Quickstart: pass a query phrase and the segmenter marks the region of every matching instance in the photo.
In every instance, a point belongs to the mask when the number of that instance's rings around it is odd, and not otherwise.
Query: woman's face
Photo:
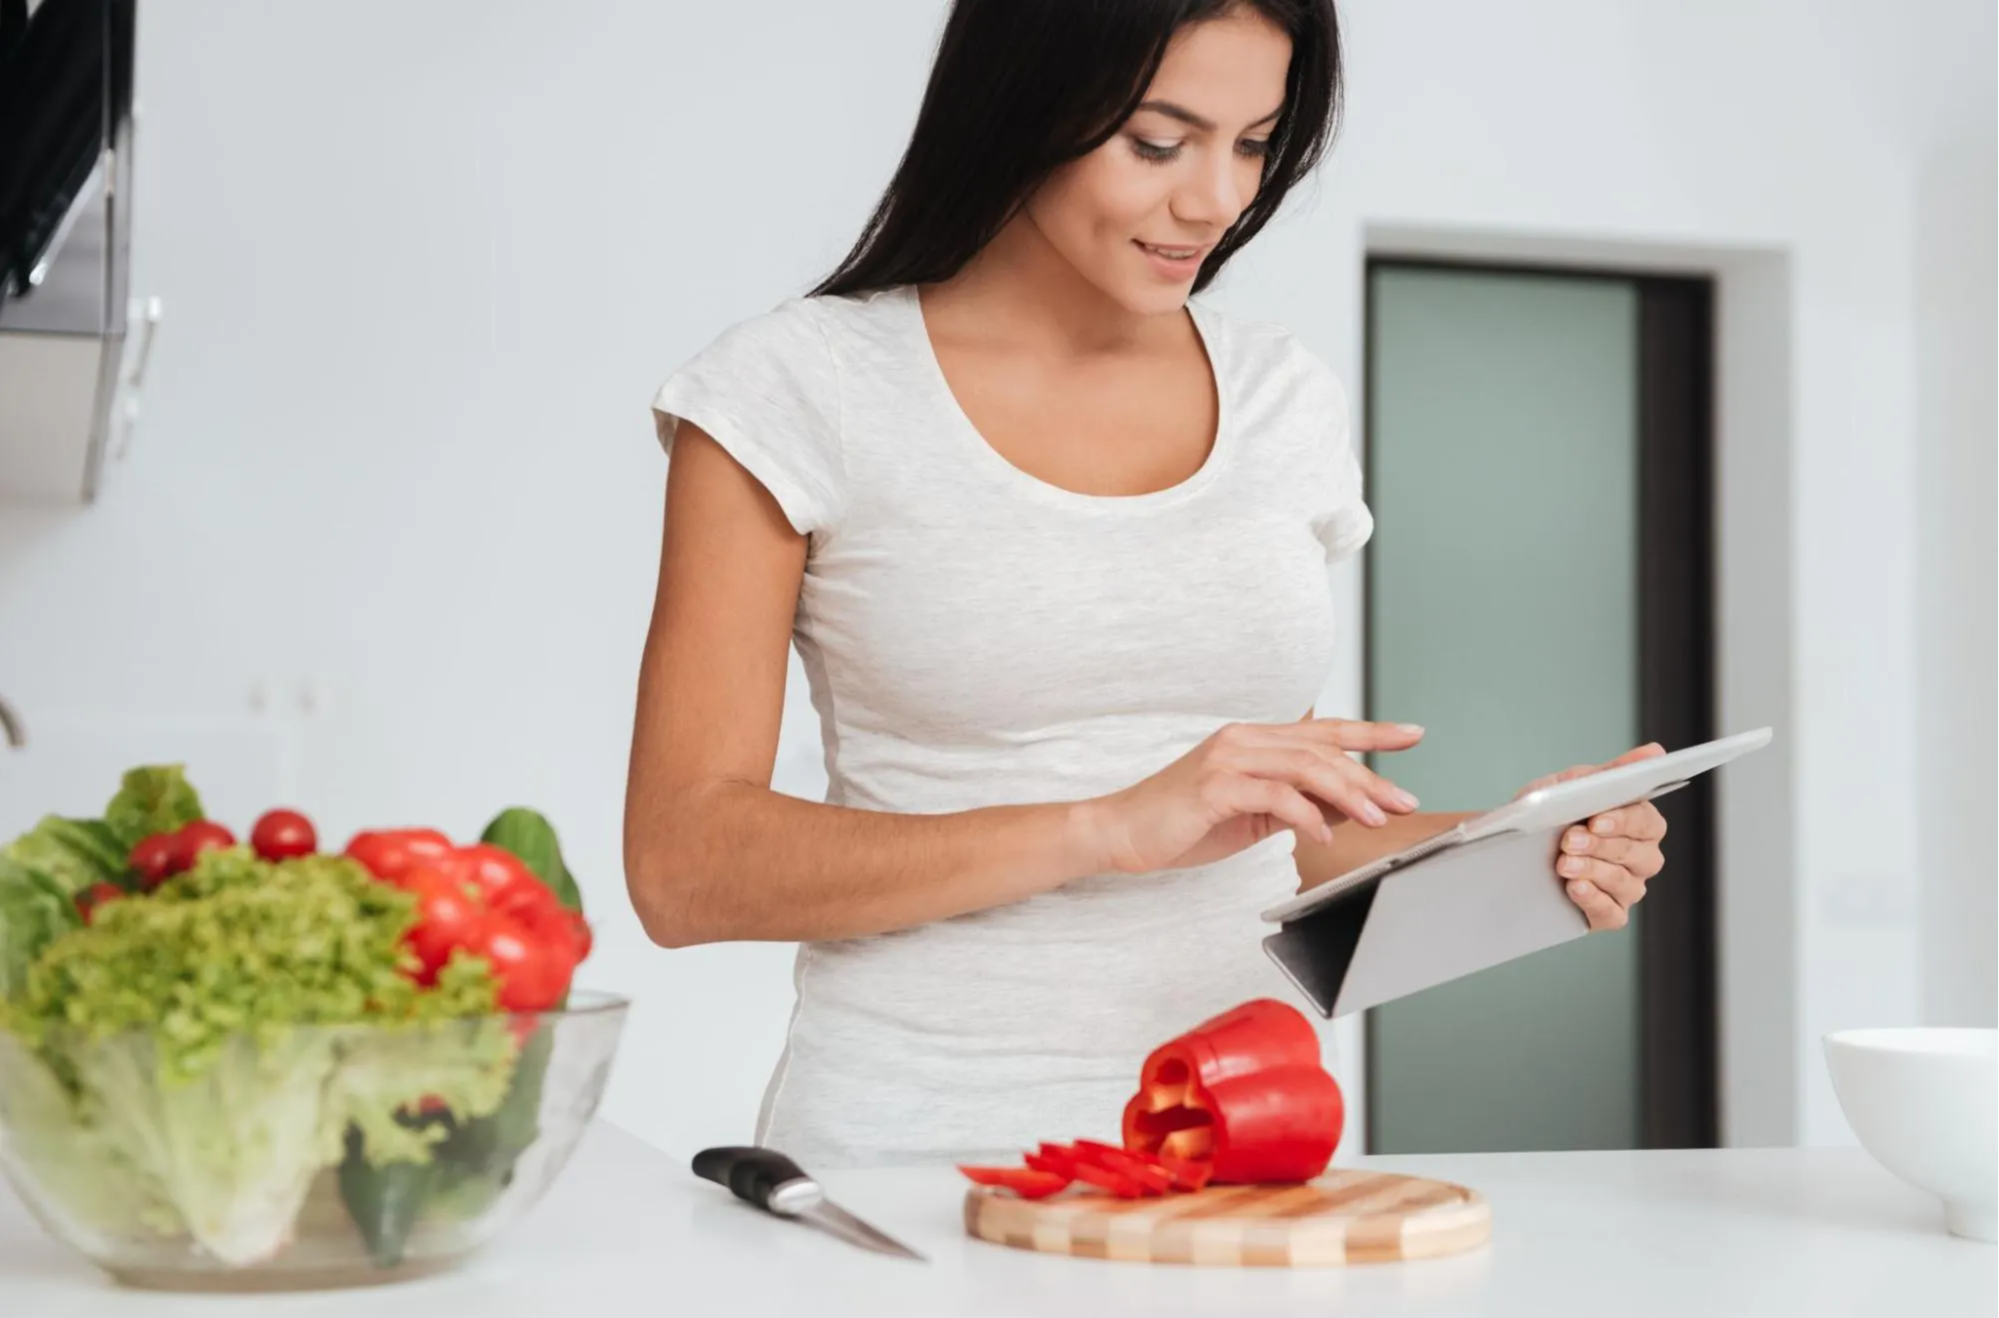
[[[1051,174],[1030,199],[1025,212],[1055,250],[1109,297],[1140,315],[1175,311],[1184,304],[1205,257],[1258,191],[1268,140],[1283,103],[1292,45],[1287,35],[1254,9],[1244,8],[1223,17],[1185,27],[1175,34],[1140,107],[1105,145]]]

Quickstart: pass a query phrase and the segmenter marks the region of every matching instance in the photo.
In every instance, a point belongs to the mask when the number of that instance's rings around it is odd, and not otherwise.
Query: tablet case
[[[1688,749],[1653,765],[1686,774],[1549,824],[1546,820],[1465,840],[1466,831],[1506,818],[1499,812],[1467,822],[1414,847],[1356,870],[1278,906],[1265,917],[1282,925],[1262,941],[1267,953],[1323,1016],[1342,1016],[1545,949],[1588,932],[1587,916],[1568,898],[1554,866],[1564,831],[1599,811],[1664,795],[1686,785],[1690,778],[1768,743],[1772,732],[1766,728]],[[1574,795],[1604,792],[1624,770],[1612,770]]]
[[[1265,950],[1324,1017],[1345,1015],[1563,942],[1588,932],[1587,917],[1570,901],[1553,867],[1565,824],[1538,831],[1497,835],[1443,850],[1418,864],[1411,861],[1312,910],[1263,939]],[[1540,876],[1536,882],[1494,881],[1530,871]]]

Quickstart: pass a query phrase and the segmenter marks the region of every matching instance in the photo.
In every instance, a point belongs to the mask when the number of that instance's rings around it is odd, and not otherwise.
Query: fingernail
[[[1393,798],[1406,809],[1415,809],[1419,804],[1418,799],[1405,789],[1397,787],[1392,791]]]
[[[1600,835],[1608,835],[1614,827],[1614,821],[1607,817],[1599,817],[1592,821],[1591,828],[1594,832]]]
[[[1379,825],[1386,822],[1385,816],[1381,810],[1370,801],[1364,801],[1361,808],[1362,818],[1370,824]]]
[[[1563,858],[1560,863],[1560,868],[1564,874],[1578,875],[1583,872],[1584,863],[1579,857],[1569,856]]]
[[[1588,833],[1581,830],[1572,830],[1567,836],[1566,841],[1567,849],[1578,853],[1587,852],[1592,844],[1592,838]]]
[[[1407,735],[1418,736],[1423,734],[1424,728],[1420,725],[1409,723],[1398,723],[1396,726],[1397,730]]]
[[[1578,881],[1568,884],[1568,891],[1572,898],[1580,899],[1587,895],[1589,886],[1586,882]]]
[[[1319,829],[1319,838],[1322,844],[1330,844],[1333,840],[1333,831],[1330,825],[1322,823]]]

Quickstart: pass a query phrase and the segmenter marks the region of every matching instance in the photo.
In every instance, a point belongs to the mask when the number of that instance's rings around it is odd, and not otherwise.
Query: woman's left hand
[[[1591,931],[1620,929],[1628,923],[1629,909],[1644,897],[1647,881],[1658,874],[1665,864],[1660,842],[1668,829],[1663,815],[1651,802],[1641,802],[1599,814],[1564,831],[1555,869],[1571,899],[1586,914]],[[1523,789],[1523,793],[1665,753],[1659,743],[1648,743],[1601,765],[1581,765],[1538,779]]]

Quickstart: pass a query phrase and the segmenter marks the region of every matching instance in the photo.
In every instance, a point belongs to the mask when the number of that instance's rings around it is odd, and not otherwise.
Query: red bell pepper
[[[1122,1126],[1127,1150],[1209,1167],[1215,1183],[1300,1182],[1322,1174],[1338,1143],[1345,1115],[1339,1086],[1321,1065],[1318,1036],[1308,1020],[1295,1009],[1272,999],[1245,1002],[1155,1050],[1143,1064],[1139,1092],[1127,1103]]]
[[[969,1179],[980,1185],[1004,1188],[1025,1199],[1038,1199],[1047,1197],[1067,1187],[1070,1183],[1070,1178],[1048,1172],[1026,1168],[973,1166],[960,1165],[958,1169]]]

